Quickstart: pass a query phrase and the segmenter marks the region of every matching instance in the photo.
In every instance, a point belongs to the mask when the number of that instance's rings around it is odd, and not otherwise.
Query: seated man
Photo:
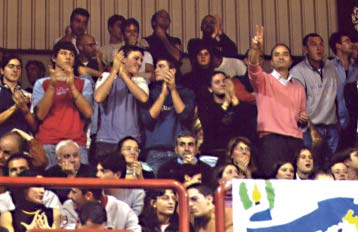
[[[190,214],[194,219],[194,227],[195,231],[199,231],[214,232],[216,231],[215,224],[215,206],[213,202],[213,191],[205,185],[192,185],[187,188],[189,199]],[[226,208],[225,217],[225,232],[233,231],[233,227],[232,214],[231,208]]]
[[[95,172],[95,170],[92,166],[85,164],[81,163],[81,151],[79,145],[75,142],[71,140],[63,140],[57,144],[56,148],[57,164],[49,169],[45,171],[45,176],[50,177],[86,177],[90,175],[90,173]],[[56,189],[55,193],[56,192],[60,198],[61,202],[67,199],[68,189]]]
[[[98,162],[97,167],[97,177],[103,179],[118,179],[126,177],[126,164],[125,160],[123,156],[115,153],[111,153],[102,160]],[[143,189],[137,189],[115,188],[107,188],[103,191],[107,194],[113,196],[118,199],[128,204],[136,214],[138,216],[142,211],[144,205],[144,201],[145,193]]]
[[[196,157],[198,148],[197,144],[197,140],[194,134],[188,131],[184,131],[179,133],[176,140],[175,152],[177,156],[172,158],[166,162],[159,168],[158,173],[158,178],[167,179],[174,179],[179,181],[188,180],[188,177],[199,176],[195,179],[197,179],[201,176],[202,181],[206,184],[210,184],[212,173],[211,167],[204,163]]]
[[[31,87],[26,88],[26,92],[27,91],[32,93],[33,87],[36,81],[37,80],[45,76],[46,70],[45,66],[41,61],[37,60],[29,60],[26,64],[25,68],[28,81],[31,86]]]
[[[95,202],[89,201],[83,205],[79,213],[79,217],[81,225],[79,228],[82,229],[105,229],[105,224],[107,221],[107,217],[106,212],[104,206],[97,202]]]
[[[141,228],[138,222],[138,218],[131,208],[125,203],[119,200],[112,196],[103,194],[102,189],[86,189],[72,188],[68,196],[69,200],[68,200],[63,204],[62,211],[63,219],[61,227],[65,229],[75,229],[78,221],[78,214],[85,203],[90,202],[97,202],[101,204],[105,207],[107,218],[106,228],[117,229],[123,229],[130,230],[134,232],[140,232]]]
[[[45,151],[43,150],[42,145],[37,142],[36,140],[26,133],[17,129],[12,130],[14,131],[4,134],[0,139],[0,173],[3,167],[4,168],[8,159],[13,155],[19,153],[28,153],[31,158],[32,158],[31,163],[34,168],[43,169],[46,167],[48,162]]]
[[[7,161],[6,166],[5,164],[7,176],[14,177],[18,176],[22,171],[27,170],[33,169],[31,159],[28,155],[22,154],[13,154]],[[59,209],[61,205],[57,195],[51,191],[45,189],[44,195],[42,201],[44,205],[48,208],[55,208]],[[14,210],[15,206],[9,191],[0,194],[0,214],[3,212]]]

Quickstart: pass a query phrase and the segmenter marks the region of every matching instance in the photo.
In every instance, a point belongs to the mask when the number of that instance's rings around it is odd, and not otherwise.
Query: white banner
[[[233,210],[234,232],[316,232],[321,231],[336,232],[340,231],[345,232],[354,232],[358,231],[358,181],[328,181],[323,180],[319,181],[277,180],[244,180],[238,179],[233,181]]]

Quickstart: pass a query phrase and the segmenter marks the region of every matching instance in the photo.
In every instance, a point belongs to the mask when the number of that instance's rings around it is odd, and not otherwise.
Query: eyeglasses
[[[21,65],[9,64],[7,64],[7,67],[11,69],[17,68],[15,69],[20,70],[22,69]]]
[[[251,151],[250,147],[242,147],[238,146],[240,147],[235,147],[234,151],[235,150],[241,152],[251,152]]]
[[[136,147],[125,147],[121,149],[123,150],[121,151],[125,151],[139,153],[142,151],[138,148]]]

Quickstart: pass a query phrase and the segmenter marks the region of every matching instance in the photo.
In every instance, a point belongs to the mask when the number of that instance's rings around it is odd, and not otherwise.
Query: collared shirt
[[[289,75],[287,79],[280,75],[281,74],[274,69],[271,73],[272,76],[276,78],[274,79],[276,79],[282,84],[286,86],[291,80],[292,78],[292,76],[289,72]]]
[[[348,76],[346,75],[346,71],[341,61],[338,57],[333,57],[332,62],[335,66],[338,73],[339,80],[338,78],[337,94],[338,112],[338,113],[340,125],[344,128],[348,126],[349,120],[349,115],[348,110],[346,106],[345,96],[344,91],[345,93],[345,85],[349,83],[353,83],[357,81],[358,79],[358,66],[354,61],[353,59],[350,60],[350,64],[348,70]]]
[[[24,115],[20,110],[16,110],[5,122],[0,125],[0,137],[15,128],[22,130],[28,133],[31,133],[31,129],[29,125],[27,123],[24,117]],[[14,105],[15,105],[15,103],[13,99],[13,94],[9,86],[5,84],[4,85],[1,79],[0,82],[0,112],[3,112],[7,110]],[[25,96],[29,96],[31,99],[31,94],[24,90],[23,90],[19,84],[17,84],[15,88],[15,90],[21,90]],[[30,104],[27,105],[30,107]]]
[[[336,96],[338,80],[338,74],[335,67],[332,62],[328,60],[324,60],[322,64],[321,72],[320,72],[312,67],[307,58],[299,63],[291,69],[291,73],[294,79],[298,81],[302,84],[306,91],[306,109],[309,116],[313,124],[322,124],[329,125],[336,124],[337,120],[336,111]]]

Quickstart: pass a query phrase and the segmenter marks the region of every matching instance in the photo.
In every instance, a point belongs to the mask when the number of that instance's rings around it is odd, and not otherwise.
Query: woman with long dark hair
[[[145,207],[142,213],[139,217],[143,232],[170,232],[179,231],[178,216],[176,212],[177,203],[177,199],[176,194],[173,190],[169,189],[163,190],[151,190],[147,192],[145,203]]]
[[[45,190],[43,187],[23,187],[19,188],[14,188],[9,192],[11,192],[11,196],[15,205],[15,210],[5,212],[0,215],[0,225],[6,228],[10,232],[24,232],[31,229],[55,229],[60,227],[60,214],[59,209],[51,208],[46,208],[43,203],[43,199]],[[41,173],[36,171],[31,170],[27,170],[19,174],[19,176],[28,177],[42,177]]]

